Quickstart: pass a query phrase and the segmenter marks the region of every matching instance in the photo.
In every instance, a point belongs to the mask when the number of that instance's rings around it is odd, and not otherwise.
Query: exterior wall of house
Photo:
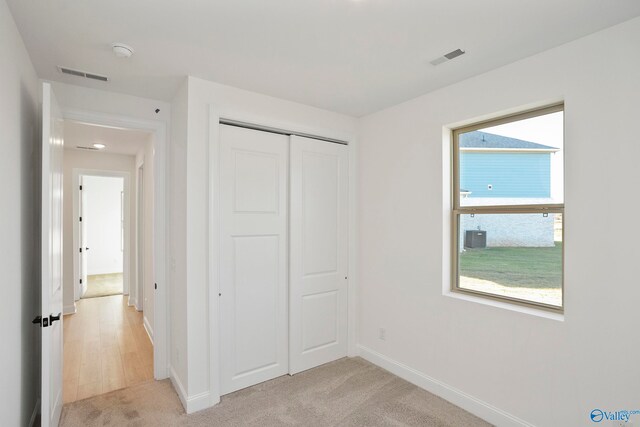
[[[550,158],[550,153],[514,152],[476,152],[460,151],[461,188],[471,192],[469,197],[473,198],[484,197],[516,197],[545,198],[550,197],[550,181],[551,177]]]
[[[462,215],[460,225],[459,250],[464,251],[464,236],[466,230],[481,230],[487,232],[487,247],[553,247],[555,243],[554,238],[554,214],[545,217],[541,214],[484,214],[486,215],[477,214],[472,217],[468,215]],[[550,199],[542,198],[496,198],[483,197],[473,199],[473,205],[484,206],[514,204],[522,205],[551,203]],[[463,198],[461,203],[465,205],[468,200]]]
[[[460,221],[460,251],[464,251],[464,239],[466,230],[479,230],[486,231],[487,247],[554,247],[554,215],[550,214],[546,217],[541,214],[477,214],[472,217],[468,215],[462,215]]]

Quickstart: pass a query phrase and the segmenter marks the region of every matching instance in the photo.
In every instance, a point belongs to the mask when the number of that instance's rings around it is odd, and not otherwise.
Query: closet
[[[220,200],[221,230],[220,283],[220,382],[222,395],[286,374],[293,374],[347,356],[347,340],[348,160],[348,145],[323,140],[220,124]]]

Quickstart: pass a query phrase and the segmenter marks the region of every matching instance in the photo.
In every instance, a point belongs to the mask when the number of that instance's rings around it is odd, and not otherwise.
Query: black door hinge
[[[82,184],[81,186],[80,184],[79,189],[82,190],[83,188]]]
[[[79,217],[79,221],[82,222],[82,217]]]
[[[79,248],[79,252],[82,253],[82,248]]]
[[[79,283],[82,284],[83,282],[83,280],[81,279],[79,279]]]
[[[154,283],[154,289],[158,290],[157,289],[157,283]]]

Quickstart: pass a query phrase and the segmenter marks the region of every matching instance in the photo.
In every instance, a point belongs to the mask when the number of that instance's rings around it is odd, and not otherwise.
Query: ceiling
[[[640,15],[640,0],[547,0],[525,1],[501,0],[196,0],[185,1],[164,0],[7,0],[37,71],[41,78],[170,101],[186,74],[249,90],[356,116],[361,116],[556,46]],[[105,83],[59,74],[57,64],[109,76],[112,81]],[[109,45],[115,41],[130,44],[137,51],[131,59],[115,58]],[[431,60],[457,48],[467,50],[466,55],[435,67],[429,64]]]
[[[134,156],[142,149],[149,140],[151,134],[144,131],[105,127],[65,120],[64,126],[65,148],[69,149],[80,150],[77,146],[90,147],[95,143],[100,143],[106,145],[106,148],[93,152],[129,155]]]

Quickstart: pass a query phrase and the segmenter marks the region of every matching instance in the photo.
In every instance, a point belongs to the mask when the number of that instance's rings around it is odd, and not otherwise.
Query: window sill
[[[545,318],[551,320],[563,322],[565,318],[564,314],[551,312],[546,310],[534,308],[512,303],[493,300],[494,299],[485,298],[458,292],[454,292],[450,290],[445,290],[443,293],[444,296],[456,299],[477,303],[529,315]]]

